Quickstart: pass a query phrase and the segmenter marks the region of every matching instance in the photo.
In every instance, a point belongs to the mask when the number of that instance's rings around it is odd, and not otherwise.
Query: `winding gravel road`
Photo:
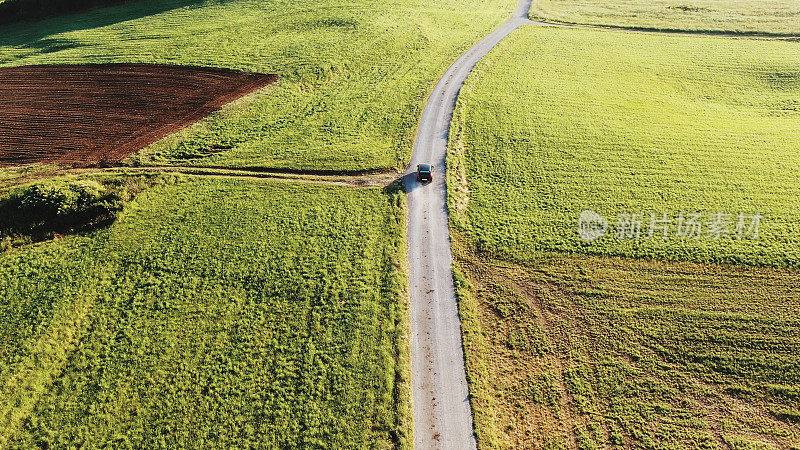
[[[458,94],[466,79],[477,63],[506,36],[526,23],[531,0],[521,0],[512,18],[458,59],[448,70],[433,90],[423,111],[410,164],[406,171],[404,181],[408,196],[408,257],[410,268],[410,286],[412,376],[415,444],[416,448],[470,449],[476,447],[465,372],[460,323],[451,270],[452,257],[450,243],[444,170],[449,130]],[[413,174],[420,163],[435,164],[434,181],[426,185],[418,184]]]

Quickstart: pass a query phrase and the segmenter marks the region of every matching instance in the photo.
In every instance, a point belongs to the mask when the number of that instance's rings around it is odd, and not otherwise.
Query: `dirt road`
[[[453,284],[444,170],[449,129],[457,97],[467,77],[479,61],[507,35],[526,23],[531,0],[522,0],[512,18],[458,59],[448,70],[433,90],[423,112],[411,160],[404,181],[408,194],[408,256],[410,268],[412,383],[413,387],[415,448],[467,449],[476,447],[473,431],[472,419],[465,373],[460,324]],[[419,185],[413,175],[418,163],[430,163],[435,165],[435,179],[431,184]]]

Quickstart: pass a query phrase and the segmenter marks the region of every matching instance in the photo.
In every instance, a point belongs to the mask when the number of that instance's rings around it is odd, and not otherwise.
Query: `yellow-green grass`
[[[403,167],[409,157],[422,106],[432,86],[458,56],[508,17],[516,4],[510,0],[448,0],[432,3],[421,0],[361,1],[346,2],[324,1],[241,0],[198,2],[186,0],[146,0],[38,22],[4,26],[0,35],[0,65],[124,62],[160,63],[222,67],[280,75],[280,81],[176,137],[154,145],[134,161],[140,164],[169,164],[261,168],[315,169],[345,171]]]
[[[800,300],[796,294],[800,276],[796,269],[774,269],[635,260],[621,258],[555,254],[544,255],[523,266],[479,254],[464,236],[456,238],[454,250],[468,373],[476,429],[480,448],[716,448],[755,449],[800,448]]]
[[[531,26],[519,30],[493,51],[477,68],[462,91],[453,125],[449,160],[451,213],[454,225],[477,242],[481,249],[502,256],[524,259],[542,250],[680,260],[782,266],[800,266],[800,70],[800,44],[794,42],[697,36],[656,35],[610,31],[560,29]],[[579,238],[578,223],[582,210],[594,210],[609,220],[611,229],[604,237],[588,243]],[[642,214],[641,239],[616,238],[620,214]],[[702,213],[700,239],[686,239],[677,234],[680,214]],[[744,232],[741,241],[736,233],[739,214],[761,215],[759,234]],[[717,213],[727,214],[729,237],[712,235],[709,224]],[[649,240],[651,216],[673,219],[666,241],[659,227]],[[745,229],[754,221],[748,216],[744,221]]]
[[[406,307],[403,299],[402,196],[392,191],[258,181],[184,177],[140,193],[110,228],[0,253],[0,447],[41,448],[93,447],[138,448],[266,447],[407,447],[411,446],[406,346]]]
[[[712,32],[726,32],[773,35],[797,35],[800,31],[800,4],[792,0],[634,0],[618,1],[596,0],[533,0],[530,17],[554,22],[619,27],[630,27],[661,30],[682,30]]]

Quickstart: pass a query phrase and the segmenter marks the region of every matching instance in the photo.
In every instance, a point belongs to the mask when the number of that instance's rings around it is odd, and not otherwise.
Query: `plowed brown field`
[[[275,75],[246,73],[223,69],[180,66],[135,64],[27,66],[0,69],[0,167],[35,163],[55,163],[73,166],[90,166],[111,164],[176,131],[199,120],[227,103],[275,81]]]

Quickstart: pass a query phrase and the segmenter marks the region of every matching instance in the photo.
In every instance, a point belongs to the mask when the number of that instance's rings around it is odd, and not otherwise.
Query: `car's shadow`
[[[410,173],[407,173],[398,178],[384,188],[385,192],[395,191],[399,189],[408,194],[419,188],[424,187],[433,183],[433,181],[421,182],[417,180],[415,171]]]
[[[406,193],[412,193],[415,189],[423,187],[431,183],[431,181],[423,182],[418,181],[416,177],[416,172],[412,172],[404,175],[399,180],[403,187]]]

